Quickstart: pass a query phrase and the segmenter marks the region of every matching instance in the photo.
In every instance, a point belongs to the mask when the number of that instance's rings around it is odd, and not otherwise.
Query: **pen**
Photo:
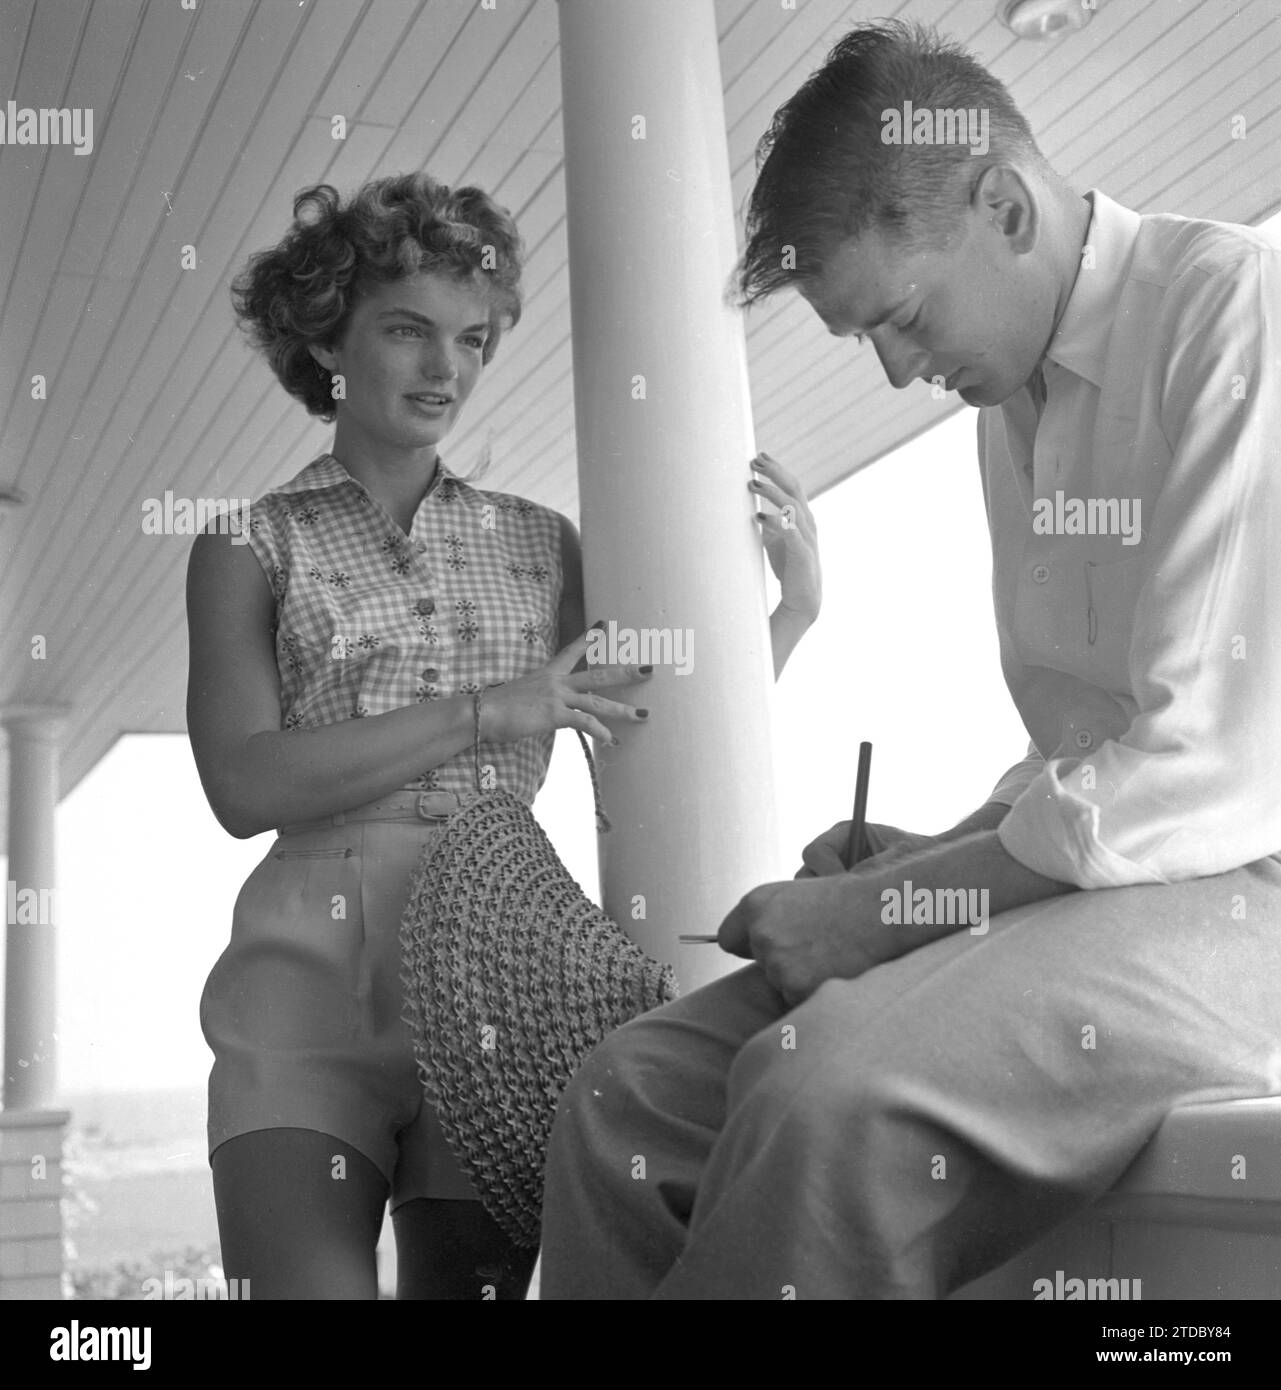
[[[866,857],[865,817],[870,775],[872,745],[868,740],[860,743],[854,810],[850,828],[846,862],[851,867]]]
[[[853,816],[850,827],[846,858],[848,865],[852,867],[866,857],[865,817],[870,775],[872,744],[867,740],[860,743]],[[681,934],[678,939],[683,944],[704,944],[715,943],[718,939],[717,935],[695,934]]]

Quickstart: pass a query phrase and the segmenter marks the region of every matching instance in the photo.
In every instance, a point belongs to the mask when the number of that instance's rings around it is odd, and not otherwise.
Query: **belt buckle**
[[[415,804],[415,812],[419,819],[426,821],[446,821],[456,806],[446,806],[443,799],[453,794],[437,790],[419,792]],[[455,795],[454,802],[458,800]],[[434,802],[434,807],[430,806]]]

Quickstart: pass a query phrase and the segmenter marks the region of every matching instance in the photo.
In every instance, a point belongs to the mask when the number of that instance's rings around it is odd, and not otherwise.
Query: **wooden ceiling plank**
[[[142,101],[149,111],[156,110],[132,190],[113,229],[98,273],[113,278],[134,279],[148,267],[159,225],[182,205],[181,176],[203,134],[209,110],[230,64],[234,63],[248,20],[248,8],[238,0],[228,5],[202,5],[193,16],[178,9],[177,14],[191,25],[190,33],[173,68],[145,68],[138,74]],[[171,25],[175,16],[166,12],[164,25]]]
[[[715,0],[715,9],[718,43],[723,47],[735,27],[757,7],[757,0]]]
[[[25,359],[40,328],[39,318],[96,158],[94,153],[84,157],[67,147],[5,146],[1,148],[31,160],[20,173],[16,165],[28,160],[7,161],[3,203],[6,219],[14,218],[13,241],[5,239],[0,254],[0,339],[6,346],[0,358],[0,400],[11,401],[34,371],[49,373],[48,362],[41,368],[29,367]],[[85,29],[47,31],[47,26],[34,31],[28,54],[33,67],[19,76],[22,104],[37,107],[87,107],[95,110],[94,148],[97,153],[102,132],[100,118],[109,101],[120,56],[130,39],[127,28],[117,28],[113,44],[102,31],[102,10],[90,11]],[[46,46],[60,40],[70,44],[76,56],[71,65],[50,55]],[[22,196],[30,198],[30,212],[19,235],[15,211]],[[93,46],[102,50],[102,69],[95,67]],[[70,19],[81,7],[69,5],[64,18]]]
[[[559,126],[560,91],[558,66],[548,61],[557,48],[554,14],[545,8],[526,11],[530,19],[511,34],[483,79],[474,86],[452,125],[431,154],[431,172],[456,187],[475,182],[488,191],[485,171],[474,167],[490,146],[507,132],[509,149],[522,139],[527,143],[530,131],[551,124]],[[496,159],[506,165],[508,157],[495,150]],[[403,157],[414,157],[408,148]],[[548,152],[559,159],[559,150]]]
[[[726,98],[727,125],[732,126],[746,101],[742,88],[744,82],[760,91],[762,85],[774,86],[780,69],[796,60],[797,56],[811,53],[836,26],[855,9],[854,0],[813,0],[788,11],[779,3],[755,4],[744,10],[736,22],[722,37],[719,45],[722,82]],[[739,92],[731,104],[730,95],[736,88]]]
[[[1096,60],[1075,70],[1071,83],[1059,83],[1038,98],[1034,128],[1044,149],[1070,148],[1082,130],[1105,130],[1113,140],[1143,111],[1167,100],[1174,104],[1163,112],[1167,128],[1176,118],[1181,125],[1185,114],[1180,91],[1189,81],[1189,64],[1194,54],[1199,68],[1203,52],[1210,61],[1229,30],[1204,23],[1204,12],[1189,12],[1172,23],[1149,8],[1125,27],[1137,31],[1133,42],[1144,46],[1137,53],[1130,45],[1119,42],[1100,47]]]
[[[161,458],[163,440],[151,434],[158,427],[163,435],[172,434],[182,417],[170,407],[173,401],[198,395],[208,363],[199,352],[184,352],[184,338],[193,333],[198,342],[210,294],[206,285],[200,304],[193,304],[187,315],[164,312],[159,301],[171,292],[169,278],[146,281],[129,299],[115,329],[119,339],[147,344],[141,355],[129,356],[108,352],[96,362],[92,398],[79,406],[67,439],[52,453],[44,443],[34,455],[48,473],[43,491],[63,526],[83,525],[120,512],[125,504],[110,488],[110,480],[127,470],[128,458]],[[85,577],[89,546],[73,548],[67,567],[68,582],[78,584]],[[20,546],[16,561],[20,570],[38,539],[32,532]],[[93,403],[105,398],[113,401],[105,419]],[[189,273],[197,277],[181,288],[196,291],[199,271]],[[224,277],[213,286],[220,295],[226,291]]]
[[[454,133],[489,69],[497,44],[505,47],[525,16],[528,7],[509,6],[500,11],[475,10],[450,46],[447,58],[433,70],[430,79],[413,97],[407,96],[403,106],[387,112],[398,132],[388,151],[388,168],[426,168],[449,183],[453,176],[437,154]],[[493,92],[478,98],[480,109],[495,101]]]
[[[858,6],[843,0],[839,3],[804,8],[787,14],[755,54],[732,77],[726,74],[725,114],[731,149],[739,157],[731,159],[731,172],[747,157],[754,163],[755,144],[770,125],[774,113],[821,65],[834,44],[855,24]]]
[[[487,11],[468,0],[430,0],[406,32],[381,78],[360,112],[360,119],[398,127],[405,114],[443,72],[450,75],[445,78],[445,89],[449,89],[456,67],[459,44],[473,52],[487,43],[496,48],[504,33],[518,21],[529,0],[516,0]]]
[[[0,358],[0,397],[16,402],[0,430],[0,458],[14,457],[20,462],[28,457],[37,424],[58,421],[64,431],[69,422],[69,412],[45,408],[32,415],[27,387],[34,372],[46,376],[52,393],[59,390],[52,367],[63,363],[72,350],[82,358],[100,343],[102,323],[86,334],[78,316],[55,315],[51,321],[47,297],[59,276],[80,274],[86,287],[105,243],[104,228],[112,223],[120,195],[109,195],[109,204],[92,197],[92,186],[102,190],[117,183],[116,157],[120,147],[112,121],[95,120],[95,153],[86,161],[63,157],[48,163],[35,216],[57,230],[55,234],[38,238],[22,257],[7,321],[0,321],[0,338],[7,346]],[[86,45],[101,56],[101,71],[76,78],[71,89],[77,100],[103,114],[110,104],[111,90],[133,37],[129,30],[120,25],[108,45],[107,35],[90,32]],[[92,262],[77,252],[77,242],[82,250],[95,245]],[[119,170],[119,184],[128,186],[128,174]],[[92,12],[95,23],[106,11],[100,8]],[[97,300],[99,313],[112,297]]]
[[[350,124],[357,120],[366,103],[381,84],[387,67],[401,50],[413,25],[423,17],[425,0],[363,0],[361,12],[351,25],[345,42],[334,45],[337,61],[327,82],[306,114],[330,119],[335,115],[344,115]],[[351,11],[351,0],[346,0],[346,10]]]
[[[189,89],[194,83],[184,75],[194,67],[182,62],[185,49],[198,28],[192,15],[175,6],[153,10],[153,15],[133,32],[122,68],[118,70],[119,88],[96,131],[94,156],[81,213],[71,231],[61,268],[66,273],[97,274],[114,264],[108,257],[113,231],[132,206],[138,175],[158,123],[165,98],[176,82],[183,81]],[[189,92],[198,107],[199,93]],[[99,13],[106,15],[109,7],[100,7]]]
[[[168,343],[166,329],[173,329],[174,318],[167,312],[158,320],[145,302],[137,307],[130,303],[135,316],[151,323],[150,348],[159,350],[155,369],[163,371],[166,364],[170,366],[179,355],[179,345]],[[171,270],[171,289],[165,310],[179,309],[178,323],[199,325],[213,295],[206,292],[201,302],[183,305],[181,295],[194,289],[199,281],[174,275]],[[231,200],[216,202],[216,207],[225,227],[229,239],[243,239],[243,212],[235,210]],[[259,148],[261,152],[272,144],[283,145],[290,137],[289,123],[267,120]],[[294,55],[305,72],[313,70],[319,54],[309,53],[306,42],[295,49]],[[323,149],[325,157],[332,159],[335,143],[328,139],[328,126],[324,125],[324,140],[317,140],[317,156]],[[201,239],[201,254],[207,254],[215,244],[209,228]],[[219,276],[214,288],[219,299],[225,292],[225,277]],[[156,283],[149,280],[144,289],[153,300],[156,292]],[[273,236],[278,236],[287,220],[287,211],[279,220]],[[125,434],[129,422],[127,410],[119,434]],[[206,262],[206,270],[218,266],[217,256]],[[314,169],[320,160],[313,155],[307,162]],[[286,100],[278,86],[273,100]],[[312,44],[324,37],[312,30]],[[129,363],[128,368],[132,376],[137,363]],[[148,388],[147,395],[154,398],[154,390]]]
[[[1227,151],[1215,147],[1206,150],[1195,167],[1181,172],[1164,187],[1152,186],[1151,201],[1163,203],[1177,197],[1178,203],[1168,209],[1188,215],[1246,223],[1259,212],[1275,204],[1281,194],[1281,176],[1275,151],[1281,143],[1281,119],[1275,114],[1252,124],[1253,141],[1233,141]]]
[[[84,105],[79,99],[66,100],[68,81],[78,49],[84,51],[79,39],[86,22],[85,5],[77,4],[56,8],[25,3],[6,7],[0,15],[0,100],[13,99],[17,105],[30,107]],[[39,213],[38,197],[45,167],[54,151],[40,147],[10,144],[8,138],[0,148],[0,187],[5,191],[0,203],[0,335],[4,332],[6,288],[12,284],[29,231]],[[67,151],[57,151],[60,163],[67,153],[83,174],[86,158]],[[100,142],[101,111],[95,110],[95,150]],[[7,389],[0,399],[9,399]]]
[[[114,569],[110,585],[104,584],[81,618],[83,633],[70,662],[70,688],[83,689],[94,685],[92,672],[111,668],[111,653],[128,641],[128,632],[150,632],[182,620],[182,578],[193,537],[185,535],[149,535],[142,533],[142,502],[148,495],[160,499],[168,489],[178,496],[199,497],[212,495],[199,488],[188,489],[168,470],[132,492],[118,530],[105,530],[96,539],[93,571],[99,575]],[[211,373],[209,397],[212,409],[228,411],[244,368],[230,353],[223,353]],[[238,412],[233,421],[238,432],[252,436],[263,422],[269,422],[279,413],[276,401],[263,401],[252,413]],[[193,420],[193,430],[198,432],[201,422]]]
[[[20,92],[18,78],[25,54],[31,41],[31,32],[36,10],[36,0],[8,0],[0,11],[0,91],[27,105],[32,104],[24,92]],[[4,154],[0,150],[0,160]],[[0,172],[4,168],[0,162]]]

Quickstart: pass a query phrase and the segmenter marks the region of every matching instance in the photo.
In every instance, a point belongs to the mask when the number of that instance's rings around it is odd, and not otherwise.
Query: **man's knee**
[[[756,1035],[741,1049],[730,1072],[727,1098],[729,1118],[785,1143],[797,1143],[817,1150],[833,1143],[847,1152],[854,1142],[870,1153],[889,1133],[907,1125],[929,1123],[928,1106],[923,1103],[930,1086],[916,1086],[873,1039],[842,1039],[838,1047],[829,1032],[806,1024],[803,1010],[799,1010]]]
[[[643,1020],[634,1020],[610,1034],[590,1052],[580,1065],[559,1101],[553,1135],[553,1140],[572,1130],[577,1138],[596,1131],[612,1117],[623,1113],[628,1109],[638,1076],[644,1071],[639,1061],[652,1050],[641,1026]]]

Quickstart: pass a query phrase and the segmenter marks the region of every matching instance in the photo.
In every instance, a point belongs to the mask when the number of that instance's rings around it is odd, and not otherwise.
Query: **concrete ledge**
[[[1150,1203],[1179,1198],[1281,1204],[1281,1096],[1182,1107],[1173,1111],[1104,1201],[1124,1207],[1143,1199]]]
[[[1183,1107],[1171,1113],[1115,1187],[1088,1210],[1004,1265],[952,1294],[953,1299],[1033,1299],[1035,1282],[1063,1271],[1069,1278],[1138,1280],[1142,1299],[1281,1299],[1281,1096]]]

